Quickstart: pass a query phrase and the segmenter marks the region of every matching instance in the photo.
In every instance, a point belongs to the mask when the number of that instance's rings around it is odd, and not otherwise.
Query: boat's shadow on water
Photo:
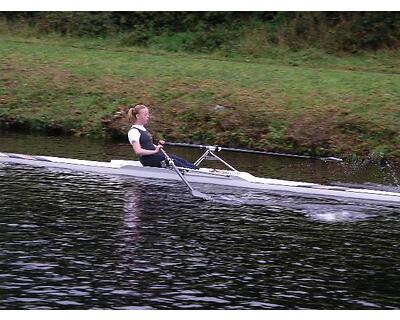
[[[211,189],[208,185],[196,184],[195,189],[209,196],[211,200],[207,201],[192,197],[189,191],[179,182],[166,181],[146,179],[146,180],[129,177],[99,175],[92,173],[79,172],[56,168],[35,168],[34,172],[54,175],[57,180],[77,180],[81,183],[90,182],[94,179],[96,183],[115,184],[127,189],[127,194],[131,193],[139,198],[145,197],[146,201],[159,202],[161,206],[178,205],[183,201],[186,205],[190,204],[197,208],[200,214],[210,208],[230,208],[237,212],[249,211],[255,214],[268,216],[275,213],[302,216],[318,222],[331,223],[345,223],[377,218],[400,213],[400,209],[397,205],[379,204],[372,202],[358,202],[354,200],[338,200],[314,197],[306,197],[290,194],[280,194],[257,190],[245,190],[227,187],[215,186]],[[399,187],[391,187],[374,184],[370,185],[342,184],[342,186],[357,188],[374,189],[396,192]],[[15,172],[24,171],[27,167],[23,165],[13,166],[1,165],[0,175],[5,174],[10,170]],[[140,195],[135,194],[141,189]]]
[[[301,196],[272,194],[271,193],[255,191],[250,191],[246,192],[238,192],[234,193],[214,192],[210,194],[212,203],[216,205],[236,207],[256,207],[266,215],[277,212],[303,216],[318,222],[331,223],[339,223],[360,221],[364,220],[377,218],[389,215],[400,213],[400,209],[397,205],[383,204],[377,204],[373,202],[364,202],[348,200],[336,200],[321,198],[306,198]]]

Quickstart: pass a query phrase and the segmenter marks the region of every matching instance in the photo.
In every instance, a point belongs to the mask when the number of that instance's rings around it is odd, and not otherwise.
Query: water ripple
[[[290,198],[256,192],[222,194],[220,201],[208,202],[194,201],[181,184],[159,183],[44,170],[28,170],[22,167],[0,169],[1,214],[0,219],[0,305],[2,309],[291,309],[395,309],[400,307],[398,278],[400,218],[399,209],[375,205],[344,203],[333,201]]]

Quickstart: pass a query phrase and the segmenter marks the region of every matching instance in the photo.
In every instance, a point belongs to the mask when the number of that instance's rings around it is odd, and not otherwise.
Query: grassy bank
[[[383,153],[389,157],[400,157],[400,91],[400,54],[392,52],[339,57],[313,50],[286,52],[282,49],[272,49],[261,57],[253,58],[237,57],[223,58],[217,55],[183,54],[113,46],[112,43],[69,39],[20,39],[7,35],[0,35],[0,120],[10,126],[101,137],[111,134],[123,136],[124,127],[114,114],[128,104],[142,102],[153,106],[152,128],[159,136],[169,140],[199,142],[270,150],[320,154],[363,155]]]

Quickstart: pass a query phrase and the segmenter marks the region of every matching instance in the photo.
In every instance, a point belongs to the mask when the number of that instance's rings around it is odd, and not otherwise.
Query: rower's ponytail
[[[145,105],[141,104],[136,104],[138,105],[131,106],[128,111],[127,118],[128,122],[132,124],[134,124],[136,120],[136,116],[140,111],[141,110],[147,108]]]

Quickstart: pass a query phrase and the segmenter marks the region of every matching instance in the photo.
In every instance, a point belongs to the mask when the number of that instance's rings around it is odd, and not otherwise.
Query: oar
[[[202,199],[203,200],[211,200],[211,198],[210,196],[199,191],[194,189],[185,178],[176,166],[172,159],[169,156],[162,148],[160,150],[162,151],[168,162],[184,183],[187,186],[191,193],[193,197]]]
[[[199,148],[204,149],[208,149],[212,148],[216,151],[225,151],[236,152],[256,154],[275,156],[288,157],[308,159],[327,161],[338,162],[342,162],[344,159],[333,157],[321,157],[302,155],[291,154],[262,151],[253,150],[247,149],[229,148],[216,146],[212,146],[193,144],[183,143],[165,142],[165,145],[183,147]]]

